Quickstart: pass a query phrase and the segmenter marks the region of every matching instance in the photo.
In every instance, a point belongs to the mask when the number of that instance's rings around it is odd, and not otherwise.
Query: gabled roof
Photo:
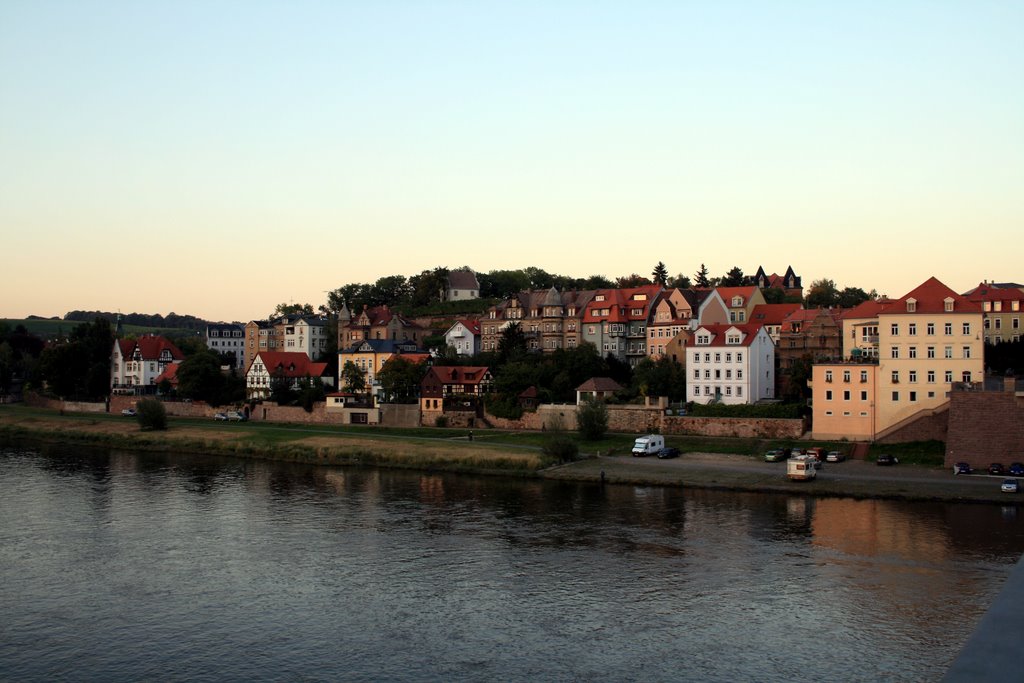
[[[454,270],[449,272],[447,277],[449,289],[457,289],[462,290],[466,289],[475,290],[479,290],[479,283],[475,273],[471,270],[459,269],[461,270]]]
[[[629,288],[601,289],[596,291],[593,298],[587,303],[583,318],[585,322],[608,322],[619,323],[631,321],[646,320],[649,316],[651,308],[662,289],[659,285],[644,285],[639,287]],[[607,316],[598,316],[593,311],[606,309],[609,311]],[[638,308],[642,311],[638,314],[634,314],[633,310]],[[604,296],[604,301],[597,301],[599,296]]]
[[[741,296],[744,301],[744,306],[748,303],[750,299],[758,289],[756,286],[750,285],[751,286],[729,287],[719,287],[715,288],[727,306],[731,307],[731,299],[736,296]]]
[[[452,331],[457,325],[461,324],[468,331],[475,336],[479,336],[481,332],[479,320],[475,319],[459,319],[449,327],[445,334],[446,335]]]
[[[431,378],[435,379],[445,385],[451,384],[476,385],[491,379],[488,366],[432,366],[425,377],[424,382]]]
[[[613,392],[622,390],[622,386],[610,378],[604,377],[595,377],[586,381],[575,389],[578,392]]]
[[[893,314],[908,314],[907,305],[908,300],[913,299],[916,303],[914,312],[918,314],[931,313],[945,313],[945,302],[948,298],[953,300],[953,311],[959,313],[967,312],[976,313],[982,313],[982,308],[980,304],[969,300],[954,291],[933,276],[904,296],[897,300],[888,304],[880,311],[880,315]]]
[[[841,317],[843,320],[852,319],[870,319],[877,318],[880,312],[894,300],[886,298],[880,298],[878,299],[870,299],[859,304],[855,307],[843,310]]]
[[[701,325],[694,333],[695,340],[703,330],[711,335],[710,344],[693,345],[689,348],[699,349],[715,347],[723,347],[730,348],[750,346],[759,333],[763,329],[763,325],[757,323],[731,324],[713,324]],[[737,329],[743,336],[740,344],[726,344],[728,331]]]
[[[400,352],[413,353],[420,351],[414,342],[402,340],[378,339],[367,339],[357,341],[347,348],[339,350],[339,354],[346,354],[370,352],[379,353],[396,353]],[[362,350],[365,346],[366,351]]]
[[[171,359],[176,361],[180,361],[184,359],[184,354],[171,342],[167,339],[161,336],[151,335],[146,335],[137,339],[134,346],[140,351],[143,360],[159,360],[164,351],[169,352]],[[130,352],[134,354],[134,349]]]
[[[754,307],[750,317],[750,322],[766,325],[781,325],[787,316],[801,309],[802,305],[798,303],[781,303],[779,304],[760,304]]]
[[[822,315],[830,317],[838,326],[844,312],[844,309],[831,308],[827,309],[823,308],[817,308],[813,309],[800,309],[792,312],[784,318],[781,328],[781,332],[793,332],[795,324],[802,326],[806,323],[812,322]]]
[[[429,361],[432,357],[431,354],[424,352],[420,353],[420,352],[403,353],[399,352],[393,354],[387,358],[382,367],[386,367],[396,359],[402,359],[413,364],[418,364]]]
[[[181,364],[175,363],[170,363],[165,368],[157,377],[153,380],[154,384],[159,384],[165,380],[174,385],[178,383],[177,372]]]
[[[117,339],[116,342],[118,348],[119,348],[122,359],[126,359],[129,358],[134,348],[135,344],[134,340],[124,339]]]
[[[314,377],[324,376],[327,367],[326,363],[313,363],[304,352],[279,352],[261,351],[255,356],[264,366],[269,374],[291,378],[298,378],[307,376]],[[255,359],[250,369],[257,363]]]

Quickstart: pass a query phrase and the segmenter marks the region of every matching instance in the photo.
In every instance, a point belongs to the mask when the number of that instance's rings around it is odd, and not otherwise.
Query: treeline
[[[106,320],[115,325],[120,314],[122,324],[156,328],[166,328],[185,329],[195,331],[205,331],[208,322],[192,315],[179,315],[172,312],[166,315],[156,314],[130,313],[122,314],[100,311],[86,311],[77,310],[66,313],[63,320],[74,322],[92,322],[98,318]]]

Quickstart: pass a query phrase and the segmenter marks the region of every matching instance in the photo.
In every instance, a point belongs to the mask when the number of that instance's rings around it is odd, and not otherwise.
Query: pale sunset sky
[[[820,278],[900,297],[932,274],[959,292],[988,280],[1024,282],[1019,250],[1024,232],[1024,2],[615,2],[237,1],[122,2],[7,0],[0,2],[0,317],[58,316],[75,309],[191,314],[217,321],[263,318],[280,302],[323,304],[328,290],[393,274],[411,275],[436,266],[470,266],[481,272],[534,266],[569,276],[649,274],[657,261],[691,277],[703,262],[715,276],[733,267],[782,273],[790,263],[806,284]]]

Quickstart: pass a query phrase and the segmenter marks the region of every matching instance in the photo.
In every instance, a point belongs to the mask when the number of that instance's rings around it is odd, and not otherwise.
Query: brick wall
[[[985,468],[993,462],[1001,462],[1004,466],[1013,462],[1024,461],[1024,395],[1018,396],[1010,392],[983,392],[955,391],[950,394],[950,406],[946,444],[945,464],[950,467],[956,462],[968,462],[973,468]]]
[[[418,404],[382,404],[379,406],[381,414],[381,425],[391,427],[416,427],[420,425],[420,409]]]
[[[661,432],[665,434],[677,434],[724,437],[770,438],[775,439],[799,439],[805,431],[804,421],[800,419],[745,418],[718,418],[663,416]]]
[[[946,441],[950,414],[950,410],[941,410],[926,414],[904,426],[895,429],[876,439],[876,443],[901,443],[933,440]]]

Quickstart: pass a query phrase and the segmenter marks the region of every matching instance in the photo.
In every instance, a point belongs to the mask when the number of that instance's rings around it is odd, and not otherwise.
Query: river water
[[[219,458],[56,447],[0,447],[0,680],[546,681],[550,680],[653,681],[926,681],[940,678],[1024,551],[1024,528],[1014,507],[823,499],[646,487],[601,486],[381,470],[316,467]]]

